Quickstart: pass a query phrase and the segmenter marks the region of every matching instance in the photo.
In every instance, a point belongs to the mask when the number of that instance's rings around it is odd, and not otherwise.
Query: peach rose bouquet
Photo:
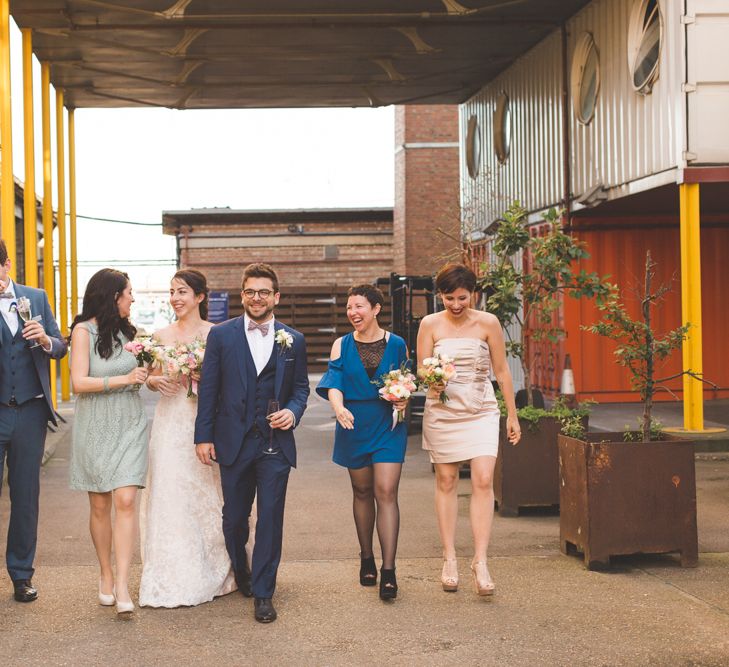
[[[454,360],[446,355],[436,353],[432,356],[424,359],[421,366],[418,369],[417,373],[421,386],[426,390],[432,386],[444,386],[439,395],[440,402],[445,404],[448,400],[448,398],[445,388],[450,380],[456,376],[456,371]]]

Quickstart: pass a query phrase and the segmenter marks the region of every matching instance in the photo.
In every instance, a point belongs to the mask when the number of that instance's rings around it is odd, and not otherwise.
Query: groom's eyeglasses
[[[264,289],[258,290],[248,289],[243,290],[243,294],[247,299],[251,299],[257,296],[262,299],[267,299],[274,293],[272,290]]]

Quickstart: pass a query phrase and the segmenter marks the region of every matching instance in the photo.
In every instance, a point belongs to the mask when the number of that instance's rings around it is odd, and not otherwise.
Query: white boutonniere
[[[292,347],[293,341],[293,336],[284,329],[278,329],[275,334],[275,342],[281,347],[281,354]]]

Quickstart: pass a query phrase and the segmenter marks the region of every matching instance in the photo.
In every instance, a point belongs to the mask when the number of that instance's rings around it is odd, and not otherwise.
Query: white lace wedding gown
[[[173,397],[160,397],[156,408],[149,444],[149,464],[146,488],[142,493],[140,507],[141,547],[143,566],[139,597],[140,606],[172,607],[197,605],[235,590],[236,586],[222,531],[222,494],[218,465],[202,465],[196,457],[193,441],[197,401],[187,397],[184,387]]]

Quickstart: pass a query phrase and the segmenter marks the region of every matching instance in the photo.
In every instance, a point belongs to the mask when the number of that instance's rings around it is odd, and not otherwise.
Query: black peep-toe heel
[[[379,597],[383,600],[391,600],[397,597],[398,588],[395,573],[395,569],[385,569],[383,567],[380,571],[380,580]]]
[[[365,558],[361,556],[361,563],[359,575],[360,584],[363,586],[375,586],[377,582],[377,570],[374,556]]]

